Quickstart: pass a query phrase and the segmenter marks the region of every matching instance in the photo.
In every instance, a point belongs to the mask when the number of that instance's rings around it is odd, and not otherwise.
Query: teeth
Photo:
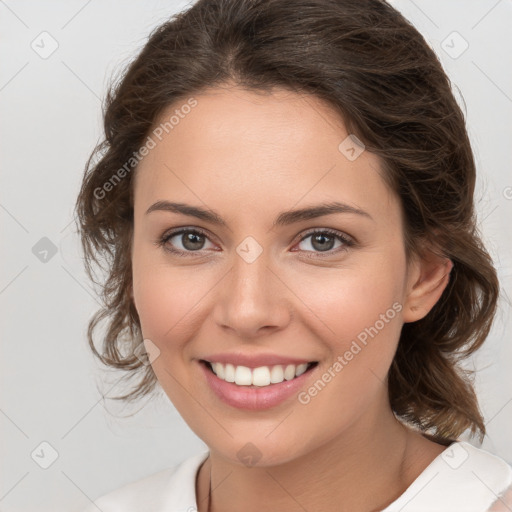
[[[281,365],[276,365],[271,367],[265,366],[252,369],[244,366],[235,366],[229,363],[225,365],[217,362],[211,364],[213,371],[219,378],[228,382],[232,382],[240,386],[248,386],[253,385],[263,387],[283,382],[285,380],[290,380],[301,375],[308,369],[309,363],[305,363],[298,365],[289,364],[284,367]]]
[[[273,366],[271,371],[270,372],[270,382],[273,383],[279,383],[283,381],[284,379],[284,374],[282,366],[278,365],[279,366]]]
[[[227,364],[224,370],[225,374],[224,379],[227,382],[234,382],[235,380],[235,367],[231,364]],[[223,365],[220,363],[216,363],[221,366]]]
[[[251,385],[252,383],[252,374],[251,370],[247,367],[241,366],[237,366],[235,370],[235,383],[238,385]]]
[[[287,365],[284,371],[284,377],[286,380],[290,380],[294,378],[295,376],[295,366],[293,365]]]
[[[259,386],[268,386],[271,382],[270,375],[270,371],[268,367],[259,367],[252,370],[252,376],[249,369],[250,378],[249,379],[250,383]],[[240,382],[234,381],[238,384]]]
[[[304,373],[307,369],[308,365],[307,363],[303,363],[305,364],[298,365],[295,372],[295,376],[297,377]]]

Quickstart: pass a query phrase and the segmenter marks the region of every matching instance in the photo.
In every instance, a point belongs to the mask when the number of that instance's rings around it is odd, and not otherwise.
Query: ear
[[[410,266],[409,271],[405,301],[403,311],[403,319],[405,323],[419,320],[426,316],[440,298],[449,281],[450,276],[450,272],[453,267],[453,263],[449,258],[442,256],[436,254],[430,250],[426,250],[420,255],[416,255]]]

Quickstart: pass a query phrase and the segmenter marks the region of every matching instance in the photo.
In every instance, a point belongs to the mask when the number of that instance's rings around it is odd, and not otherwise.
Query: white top
[[[401,496],[381,512],[510,512],[512,508],[512,467],[499,457],[463,441],[456,441],[435,458],[413,482]],[[82,512],[173,512],[197,512],[195,485],[198,469],[210,453],[206,451],[188,458],[178,465],[125,485],[99,498]]]

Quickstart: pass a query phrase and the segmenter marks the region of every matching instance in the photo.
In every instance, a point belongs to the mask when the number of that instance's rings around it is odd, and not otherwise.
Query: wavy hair
[[[138,381],[130,392],[115,398],[130,401],[152,392],[157,381],[152,368],[133,353],[142,340],[140,323],[130,292],[132,284],[131,245],[133,226],[133,182],[137,162],[134,158],[164,109],[208,88],[233,83],[254,91],[271,91],[276,87],[316,95],[342,116],[348,131],[364,142],[366,149],[380,157],[387,184],[399,195],[404,216],[404,241],[407,257],[426,246],[454,262],[449,282],[438,302],[423,319],[404,325],[388,377],[390,404],[394,414],[442,444],[452,441],[467,429],[483,438],[486,429],[474,389],[471,371],[463,369],[461,363],[481,346],[490,330],[497,305],[499,286],[495,269],[478,232],[474,207],[475,163],[462,112],[453,95],[450,82],[436,55],[421,34],[395,9],[382,0],[200,0],[154,29],[137,57],[110,84],[104,104],[104,137],[88,159],[75,209],[87,273],[101,288],[102,307],[90,320],[87,335],[91,350],[105,365],[123,370]],[[100,335],[101,348],[95,348],[95,331],[101,321],[107,322],[107,330]],[[105,266],[106,276],[97,282],[93,266]],[[113,176],[123,176],[112,186]]]

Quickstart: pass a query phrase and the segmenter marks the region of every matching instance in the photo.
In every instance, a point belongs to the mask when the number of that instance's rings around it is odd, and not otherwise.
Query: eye
[[[317,229],[302,236],[302,237],[298,245],[303,244],[303,246],[300,250],[311,252],[327,253],[326,256],[335,254],[341,251],[345,251],[350,247],[354,245],[354,241],[342,233],[335,230],[327,229]],[[323,257],[323,254],[319,254],[312,257]],[[339,246],[334,246],[338,240]],[[306,242],[309,238],[310,242]]]
[[[325,228],[311,231],[302,236],[297,246],[304,245],[299,251],[314,253],[316,255],[307,257],[319,257],[330,256],[339,252],[348,250],[348,248],[354,246],[355,242],[345,234],[331,229]],[[180,228],[164,234],[161,238],[156,241],[156,245],[163,247],[167,251],[182,256],[194,256],[194,253],[199,253],[208,248],[207,243],[211,244],[210,248],[215,246],[210,241],[206,232],[196,228]],[[309,238],[310,242],[306,242]]]
[[[182,229],[173,231],[165,234],[157,241],[157,245],[162,246],[170,252],[186,256],[190,255],[194,252],[199,252],[205,249],[205,242],[209,240],[205,232],[201,230],[189,228],[184,228]]]

